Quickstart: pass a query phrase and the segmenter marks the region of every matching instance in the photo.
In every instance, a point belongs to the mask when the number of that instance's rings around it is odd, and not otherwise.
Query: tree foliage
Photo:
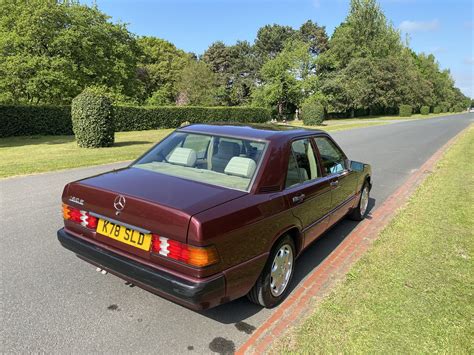
[[[308,19],[298,28],[274,24],[265,25],[258,30],[254,42],[240,41],[230,45],[220,41],[215,42],[200,56],[180,50],[168,41],[151,36],[137,37],[129,32],[124,24],[114,23],[95,6],[82,5],[78,0],[1,0],[0,5],[0,103],[25,105],[66,104],[86,88],[96,90],[116,103],[151,105],[220,105],[224,106],[263,105],[282,115],[292,115],[306,98],[314,96],[326,111],[340,116],[359,113],[396,113],[401,104],[408,104],[418,113],[422,106],[450,110],[469,107],[471,101],[455,86],[449,71],[441,69],[434,56],[414,52],[401,39],[400,34],[386,18],[377,0],[351,0],[348,15],[329,39],[324,27]]]
[[[206,106],[210,106],[215,105],[216,85],[216,79],[215,75],[203,61],[190,60],[182,71],[176,85],[178,92],[177,104],[181,105]]]
[[[181,50],[177,49],[172,43],[155,37],[140,37],[137,42],[141,51],[138,66],[138,77],[142,85],[143,93],[142,100],[149,104],[156,105],[164,105],[174,103],[177,95],[176,83],[181,72],[187,64],[190,59],[190,55]]]
[[[259,105],[272,106],[276,106],[280,116],[299,106],[302,100],[311,94],[314,75],[315,61],[310,51],[310,45],[300,41],[293,41],[287,43],[283,51],[274,58],[266,62],[260,71],[264,84],[255,91],[254,97]]]
[[[0,52],[2,57],[0,63],[0,100],[4,102],[34,104],[45,103],[67,103],[87,86],[96,85],[104,85],[121,94],[133,97],[137,87],[136,73],[138,48],[134,37],[123,24],[114,24],[108,21],[109,17],[101,12],[95,7],[89,7],[74,1],[35,0],[27,1],[2,0],[0,7]]]

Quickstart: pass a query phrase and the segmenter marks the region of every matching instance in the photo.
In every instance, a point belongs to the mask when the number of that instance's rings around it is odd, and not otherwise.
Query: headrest
[[[180,165],[191,167],[195,165],[197,157],[196,158],[196,153],[193,149],[180,147],[176,147],[173,151],[169,157],[168,160],[169,163]]]
[[[229,175],[233,175],[248,178],[252,177],[256,169],[256,165],[255,161],[249,158],[243,157],[233,157],[229,162],[225,168],[224,172]]]
[[[240,147],[238,143],[226,141],[221,141],[218,146],[218,153],[216,153],[220,156],[238,156],[240,153]]]

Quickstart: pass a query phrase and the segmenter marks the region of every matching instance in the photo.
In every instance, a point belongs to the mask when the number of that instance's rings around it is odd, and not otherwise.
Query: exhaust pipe
[[[102,275],[106,275],[108,272],[105,270],[98,267],[97,266],[96,271],[101,273]]]

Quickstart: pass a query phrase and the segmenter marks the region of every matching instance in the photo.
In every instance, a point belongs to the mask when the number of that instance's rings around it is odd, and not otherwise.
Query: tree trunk
[[[279,116],[282,116],[283,112],[283,102],[279,102],[278,105],[278,112]]]

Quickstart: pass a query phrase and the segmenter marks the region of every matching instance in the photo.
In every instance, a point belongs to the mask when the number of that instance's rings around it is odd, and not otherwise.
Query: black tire
[[[273,247],[266,264],[255,284],[247,295],[250,301],[266,308],[271,308],[276,306],[285,299],[289,292],[291,281],[294,273],[295,259],[295,246],[293,240],[289,235],[285,235]],[[292,250],[291,272],[289,278],[283,291],[280,295],[276,296],[272,293],[271,286],[271,271],[275,257],[280,250],[280,249],[286,245]]]
[[[360,221],[363,220],[366,216],[368,211],[368,207],[366,206],[364,210],[360,205],[364,202],[363,201],[362,197],[365,189],[367,189],[367,203],[368,203],[370,195],[370,184],[366,180],[361,190],[361,192],[358,204],[356,208],[348,215],[349,218],[356,221]]]

